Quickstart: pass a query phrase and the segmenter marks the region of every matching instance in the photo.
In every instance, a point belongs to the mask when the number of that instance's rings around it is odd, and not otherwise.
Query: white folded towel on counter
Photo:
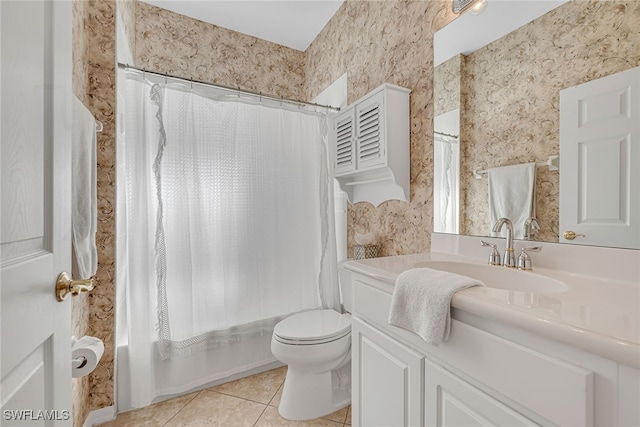
[[[75,279],[88,279],[95,275],[97,270],[97,249],[96,242],[97,220],[97,164],[96,155],[97,147],[96,122],[94,117],[78,98],[74,97],[72,114],[72,230],[73,258],[74,262],[73,273]]]
[[[417,334],[428,343],[436,346],[448,339],[450,327],[450,311],[451,299],[456,291],[474,286],[484,286],[483,282],[469,277],[443,271],[427,268],[418,268],[405,271],[397,277],[388,320],[389,324],[406,329]]]

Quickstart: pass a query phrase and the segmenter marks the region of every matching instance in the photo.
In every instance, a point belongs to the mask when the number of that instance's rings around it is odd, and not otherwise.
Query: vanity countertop
[[[452,298],[452,307],[489,319],[516,326],[635,368],[640,368],[640,283],[623,281],[537,268],[534,273],[565,282],[568,290],[557,293],[532,293],[492,288],[489,282],[486,287],[474,287],[459,291]],[[453,261],[480,264],[478,260],[448,253],[429,252],[428,253],[346,261],[342,266],[347,270],[372,277],[389,286],[388,292],[392,293],[396,278],[401,272],[413,268],[420,263],[431,261]],[[531,273],[524,271],[517,271],[523,275]]]

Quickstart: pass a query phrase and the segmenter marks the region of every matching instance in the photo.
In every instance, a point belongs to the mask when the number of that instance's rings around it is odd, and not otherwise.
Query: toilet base
[[[351,401],[351,367],[350,360],[344,366],[338,369],[318,374],[299,372],[289,367],[286,376],[279,408],[280,415],[285,419],[298,421],[314,419],[330,414],[349,405]]]

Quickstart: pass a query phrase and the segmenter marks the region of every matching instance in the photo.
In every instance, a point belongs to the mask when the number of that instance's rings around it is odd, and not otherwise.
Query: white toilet
[[[307,420],[317,418],[334,412],[348,405],[351,401],[351,315],[347,313],[342,314],[334,310],[323,309],[298,313],[283,320],[275,326],[271,342],[272,353],[278,360],[288,365],[287,373],[279,406],[279,413],[283,418],[291,420]],[[343,305],[346,311],[351,311],[350,285],[348,280],[342,280]]]

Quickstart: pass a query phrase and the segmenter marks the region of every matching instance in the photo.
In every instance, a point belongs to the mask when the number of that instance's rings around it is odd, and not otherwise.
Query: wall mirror
[[[525,163],[537,163],[535,184],[536,200],[534,210],[540,228],[529,239],[538,241],[628,247],[616,241],[593,243],[578,238],[570,242],[560,234],[560,171],[545,165],[560,153],[560,90],[603,78],[640,65],[640,33],[637,27],[637,19],[640,9],[633,1],[542,1],[520,0],[515,1],[489,1],[486,10],[480,15],[463,14],[434,35],[434,231],[479,236],[502,235],[492,233],[489,212],[488,180],[486,175],[477,176],[473,171]],[[631,156],[632,168],[638,169],[639,158]]]

